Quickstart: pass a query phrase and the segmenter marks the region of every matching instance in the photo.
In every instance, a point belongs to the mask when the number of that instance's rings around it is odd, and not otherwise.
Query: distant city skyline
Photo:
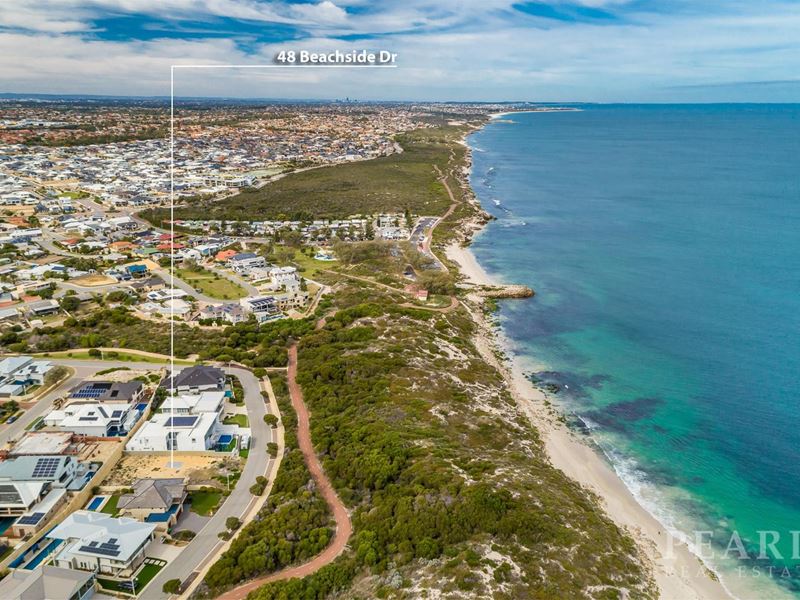
[[[550,0],[541,2],[424,0],[372,3],[361,0],[309,2],[265,2],[250,0],[16,0],[0,8],[0,92],[91,95],[168,96],[171,64],[270,64],[279,51],[387,50],[398,54],[397,69],[342,69],[181,71],[176,78],[176,94],[184,96],[383,100],[412,101],[749,102],[800,102],[800,11],[794,2],[770,0],[756,4],[736,0],[717,4],[704,0]]]

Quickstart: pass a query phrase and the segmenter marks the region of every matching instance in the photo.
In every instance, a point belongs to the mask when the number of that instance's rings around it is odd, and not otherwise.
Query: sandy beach
[[[609,516],[620,526],[626,529],[637,542],[645,555],[651,562],[654,576],[662,598],[669,600],[720,599],[733,597],[713,574],[687,546],[668,532],[664,526],[641,505],[603,457],[569,430],[545,404],[546,394],[533,385],[525,375],[519,360],[512,358],[502,363],[498,361],[495,350],[500,350],[505,355],[510,355],[499,330],[485,319],[480,310],[469,310],[482,329],[475,342],[483,358],[501,371],[517,403],[541,433],[552,464],[597,495]],[[480,265],[469,248],[454,244],[446,247],[446,256],[457,264],[467,283],[478,285],[496,284]],[[473,301],[480,302],[476,296]]]

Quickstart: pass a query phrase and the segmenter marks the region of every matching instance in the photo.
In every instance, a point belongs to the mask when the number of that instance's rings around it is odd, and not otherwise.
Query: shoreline
[[[480,308],[483,299],[471,293],[468,297],[479,310],[468,309],[479,329],[474,341],[481,356],[501,373],[515,401],[539,432],[551,464],[593,493],[608,516],[620,527],[629,533],[650,565],[655,582],[662,598],[673,600],[735,599],[717,575],[686,543],[676,536],[640,503],[600,450],[585,443],[559,419],[560,413],[551,407],[545,392],[537,387],[525,376],[521,356],[513,352],[499,325],[484,317]],[[454,262],[470,287],[503,284],[486,272],[468,246],[451,243],[445,249],[445,254],[450,261]],[[485,223],[477,218],[466,223],[468,243],[484,228]],[[481,213],[485,212],[474,192],[470,196]],[[468,155],[468,170],[472,171],[471,157]],[[470,149],[465,136],[463,143]]]

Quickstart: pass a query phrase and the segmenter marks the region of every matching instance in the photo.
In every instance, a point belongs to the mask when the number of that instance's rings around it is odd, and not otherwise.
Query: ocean
[[[557,385],[553,400],[588,424],[593,438],[640,502],[666,525],[691,541],[711,542],[703,552],[731,592],[742,597],[800,597],[800,534],[790,533],[800,530],[800,348],[800,105],[586,105],[579,111],[508,114],[468,137],[474,154],[471,183],[484,208],[496,217],[475,240],[471,249],[488,273],[505,282],[527,284],[537,292],[533,299],[501,301],[498,317],[511,346],[536,382]],[[747,551],[747,559],[737,554],[734,531]],[[761,540],[772,541],[781,538],[759,558]]]

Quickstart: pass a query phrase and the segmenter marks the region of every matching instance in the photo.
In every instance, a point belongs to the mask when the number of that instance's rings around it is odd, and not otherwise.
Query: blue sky
[[[533,2],[505,0],[460,1],[450,0],[312,0],[305,2],[242,0],[9,0],[0,4],[0,92],[168,95],[170,64],[269,64],[278,50],[389,50],[398,54],[397,70],[231,70],[208,72],[181,70],[176,80],[176,94],[214,96],[423,100],[656,102],[687,101],[800,101],[800,3],[796,0],[542,0]]]

